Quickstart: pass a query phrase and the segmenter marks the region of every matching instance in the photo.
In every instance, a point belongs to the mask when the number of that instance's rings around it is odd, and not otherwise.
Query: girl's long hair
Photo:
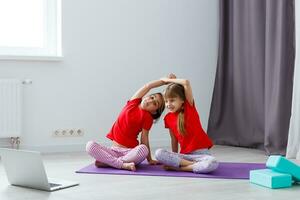
[[[177,97],[184,101],[186,100],[184,89],[184,88],[182,85],[174,83],[168,85],[165,91],[164,96],[166,99],[169,98],[175,98]],[[177,128],[180,134],[184,136],[186,132],[185,127],[184,113],[184,109],[182,108],[179,113],[178,115],[177,124]]]

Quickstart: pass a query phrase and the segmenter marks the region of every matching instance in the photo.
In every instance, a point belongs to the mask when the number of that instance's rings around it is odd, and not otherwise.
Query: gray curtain
[[[294,0],[220,0],[220,25],[218,62],[213,95],[208,126],[208,134],[216,144],[228,145],[264,149],[269,154],[280,154],[284,156],[286,149],[291,108],[291,103],[292,95],[295,47],[294,42]]]

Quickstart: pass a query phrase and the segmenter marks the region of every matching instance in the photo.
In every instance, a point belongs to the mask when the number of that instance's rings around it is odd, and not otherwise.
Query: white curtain
[[[300,161],[300,1],[296,0],[295,1],[295,28],[296,34],[295,32],[296,44],[295,66],[294,76],[293,93],[292,107],[290,123],[288,139],[288,142],[286,156],[288,158],[295,158]]]

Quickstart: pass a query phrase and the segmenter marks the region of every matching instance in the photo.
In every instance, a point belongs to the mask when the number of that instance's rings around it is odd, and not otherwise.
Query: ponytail
[[[184,112],[182,109],[178,115],[177,125],[178,130],[182,136],[184,136],[186,131],[185,132],[184,119]]]

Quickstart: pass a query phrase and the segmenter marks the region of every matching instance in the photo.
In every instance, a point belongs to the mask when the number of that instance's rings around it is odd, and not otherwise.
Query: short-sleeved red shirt
[[[129,148],[133,148],[139,144],[138,139],[137,140],[139,133],[143,130],[141,129],[150,130],[151,127],[153,123],[153,119],[151,115],[148,111],[142,110],[139,106],[141,102],[141,98],[139,98],[128,101],[124,108],[122,110],[117,119],[113,125],[110,131],[106,136],[108,138],[120,144]]]
[[[166,129],[167,128],[169,128],[174,135],[178,141],[180,145],[180,153],[190,153],[196,150],[206,148],[210,148],[214,145],[210,139],[207,135],[205,131],[203,130],[198,113],[195,107],[195,105],[190,105],[190,103],[186,100],[184,103],[184,118],[185,128],[186,132],[184,136],[180,134],[180,133],[177,127],[177,123],[178,115],[180,113],[169,113],[165,116],[164,120]]]

